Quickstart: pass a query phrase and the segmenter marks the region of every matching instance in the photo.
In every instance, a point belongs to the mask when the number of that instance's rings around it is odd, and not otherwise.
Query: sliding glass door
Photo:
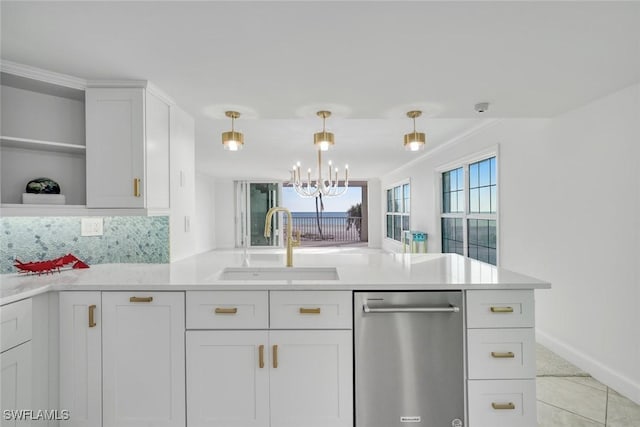
[[[276,247],[281,246],[282,236],[280,214],[274,215],[271,226],[271,238],[264,237],[264,230],[267,211],[273,207],[278,206],[281,196],[281,184],[273,182],[258,182],[236,181],[236,246],[241,247]]]

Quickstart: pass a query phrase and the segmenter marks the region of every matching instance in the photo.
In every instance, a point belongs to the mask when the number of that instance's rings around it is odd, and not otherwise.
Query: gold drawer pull
[[[133,183],[133,187],[134,187],[133,191],[134,193],[134,197],[140,197],[140,179],[138,178],[134,178]]]
[[[259,368],[264,368],[264,345],[259,345]]]
[[[496,410],[513,410],[516,408],[515,407],[514,403],[511,402],[507,403],[499,403],[493,402],[492,404],[492,408]]]
[[[305,308],[301,307],[300,309],[299,307],[299,313],[302,314],[320,314],[321,312],[321,308]]]
[[[278,345],[273,345],[273,352],[272,356],[273,362],[273,368],[277,368],[278,366]]]
[[[133,296],[135,297],[130,297],[129,301],[133,303],[149,303],[153,301],[153,297],[137,297]]]
[[[490,309],[491,312],[494,313],[513,313],[514,311],[513,307],[493,307],[493,305]]]
[[[95,313],[96,305],[90,305],[88,308],[88,327],[91,328],[96,326],[95,317],[94,318]]]
[[[514,358],[515,356],[516,355],[512,352],[491,352],[491,356],[494,358]]]
[[[238,310],[237,307],[227,308],[218,307],[214,309],[215,314],[236,314]]]

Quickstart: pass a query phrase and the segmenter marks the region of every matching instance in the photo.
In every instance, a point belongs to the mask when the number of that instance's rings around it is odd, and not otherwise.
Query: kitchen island
[[[68,270],[44,276],[3,275],[0,291],[3,322],[13,316],[23,328],[15,346],[6,347],[3,329],[3,370],[18,366],[49,366],[48,397],[36,396],[27,403],[29,392],[21,392],[22,408],[69,410],[71,418],[63,425],[102,426],[258,426],[360,426],[354,402],[354,323],[354,293],[362,291],[447,291],[460,294],[464,322],[459,335],[464,354],[464,411],[451,423],[475,427],[513,425],[536,426],[535,406],[534,289],[549,289],[549,283],[453,254],[397,254],[320,250],[295,252],[294,268],[335,268],[336,276],[330,280],[224,280],[222,276],[226,268],[283,268],[286,255],[276,251],[253,251],[246,256],[240,251],[213,251],[171,264],[97,264],[86,270]],[[399,423],[411,422],[421,426],[418,414],[409,414]],[[47,361],[38,350],[48,334]],[[18,357],[6,357],[17,349],[23,350]]]

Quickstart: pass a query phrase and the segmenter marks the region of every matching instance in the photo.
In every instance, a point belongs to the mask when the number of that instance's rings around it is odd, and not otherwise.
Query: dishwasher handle
[[[363,305],[363,311],[366,313],[446,313],[444,312],[451,313],[451,312],[456,313],[460,311],[459,307],[451,305],[444,307],[412,307],[392,306],[371,308],[368,305],[366,300]]]

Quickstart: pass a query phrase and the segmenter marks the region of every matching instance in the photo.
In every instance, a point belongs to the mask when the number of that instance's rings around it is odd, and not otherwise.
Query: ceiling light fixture
[[[330,132],[326,132],[325,124],[326,118],[331,116],[331,111],[320,111],[316,114],[323,119],[323,128],[322,132],[314,133],[314,145],[318,146],[321,151],[328,151],[329,147],[335,144],[334,134]]]
[[[416,118],[421,116],[422,112],[417,110],[407,112],[407,116],[413,120],[413,132],[404,135],[404,146],[406,150],[411,151],[418,151],[424,149],[425,145],[426,139],[425,133],[420,132],[416,132],[415,121]]]
[[[345,165],[345,172],[344,187],[340,190],[338,176],[338,167],[334,168],[331,161],[328,162],[328,179],[323,179],[322,174],[322,152],[328,150],[330,146],[334,145],[334,134],[326,131],[325,124],[326,118],[330,116],[332,112],[326,111],[320,111],[316,114],[323,119],[323,131],[314,134],[314,144],[317,148],[318,170],[317,180],[313,184],[311,178],[311,169],[307,169],[307,181],[301,180],[300,166],[300,162],[293,166],[291,173],[291,182],[298,195],[305,197],[317,197],[321,195],[325,197],[333,197],[342,195],[346,193],[348,188],[348,165]]]
[[[234,120],[240,117],[240,113],[235,111],[226,111],[225,115],[231,119],[232,128],[231,131],[225,132],[222,133],[222,143],[225,150],[234,151],[238,151],[242,149],[244,144],[244,137],[242,133],[234,131]]]

